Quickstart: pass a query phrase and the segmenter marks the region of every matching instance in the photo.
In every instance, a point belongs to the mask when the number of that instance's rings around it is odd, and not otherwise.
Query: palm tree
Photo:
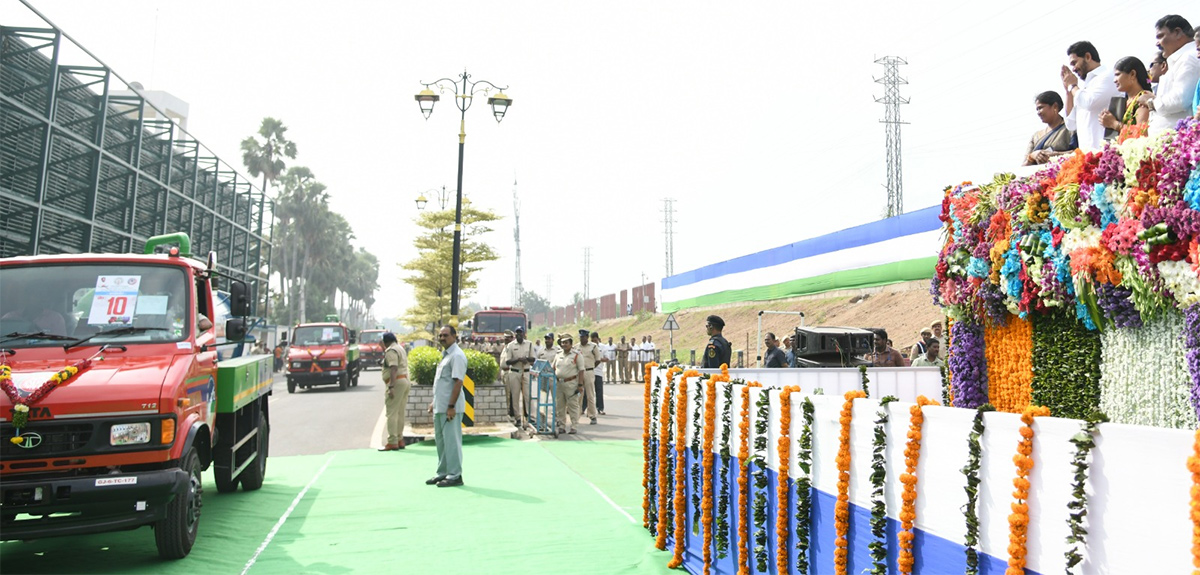
[[[241,142],[244,164],[252,176],[262,176],[263,180],[262,191],[267,192],[268,184],[273,182],[287,169],[282,157],[294,159],[297,152],[295,143],[285,138],[287,129],[280,120],[268,117],[263,119],[257,135],[262,137],[262,142],[255,136],[248,137]]]

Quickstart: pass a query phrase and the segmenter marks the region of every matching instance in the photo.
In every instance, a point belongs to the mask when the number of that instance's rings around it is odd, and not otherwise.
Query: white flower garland
[[[1185,429],[1194,429],[1197,425],[1197,416],[1189,400],[1190,384],[1181,336],[1184,323],[1179,311],[1172,310],[1136,329],[1105,329],[1101,335],[1101,347],[1100,410],[1108,414],[1112,421],[1121,423]]]

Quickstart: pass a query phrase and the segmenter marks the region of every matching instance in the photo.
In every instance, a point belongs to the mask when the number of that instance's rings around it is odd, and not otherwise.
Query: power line
[[[909,84],[906,79],[899,76],[897,67],[908,63],[903,58],[886,56],[875,60],[875,63],[883,65],[885,70],[883,78],[875,78],[874,82],[885,85],[885,95],[881,98],[875,98],[875,102],[885,104],[885,117],[880,122],[885,124],[887,164],[887,202],[885,217],[894,217],[903,213],[903,177],[901,147],[901,124],[907,123],[900,120],[899,105],[909,103],[909,99],[899,96],[899,86]]]
[[[584,247],[584,274],[583,297],[584,300],[589,299],[590,289],[590,276],[591,254],[591,247]]]
[[[673,224],[675,223],[673,206],[675,200],[672,198],[664,198],[663,220],[664,224],[665,256],[665,277],[669,277],[673,275]]]
[[[515,248],[516,252],[514,278],[513,305],[520,306],[523,298],[523,288],[521,276],[521,260],[520,237],[519,233],[520,225],[520,203],[517,191],[517,182],[514,176],[513,198],[514,210],[514,224],[513,229]]]

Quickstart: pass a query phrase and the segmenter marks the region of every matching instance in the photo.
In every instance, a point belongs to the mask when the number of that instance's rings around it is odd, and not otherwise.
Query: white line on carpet
[[[267,536],[244,567],[240,575],[245,575],[255,563],[258,557],[266,548],[301,500],[327,468],[332,461],[336,454],[331,454],[325,463],[317,472],[310,481],[294,499],[292,503],[270,531]]]
[[[380,410],[381,411],[374,428],[372,434],[369,444],[369,448],[378,450],[384,446],[382,437],[386,423],[386,407]]]
[[[549,453],[570,471],[575,474],[603,498],[611,507],[615,509],[627,518],[632,523],[636,524],[637,522],[625,509],[619,506],[600,489],[572,467],[567,464],[553,452],[546,450]]]

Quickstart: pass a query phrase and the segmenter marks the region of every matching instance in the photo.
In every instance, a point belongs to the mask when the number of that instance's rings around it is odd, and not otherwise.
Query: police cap
[[[720,317],[716,315],[711,315],[706,318],[707,323],[719,329],[723,329],[725,325],[724,320]]]
[[[525,332],[525,328],[522,326],[518,326],[513,330],[514,334],[515,332],[519,332],[523,333]]]
[[[568,333],[564,333],[559,335],[558,341],[559,343],[566,342],[573,342],[572,336]]]
[[[550,333],[545,334],[544,338],[546,339],[553,340],[555,336],[556,335],[552,332],[548,332]]]
[[[581,338],[587,338],[589,334],[589,331],[585,329],[581,329],[577,332]]]
[[[505,330],[504,332],[504,336],[507,337],[512,337],[515,335],[513,331],[514,330]]]

